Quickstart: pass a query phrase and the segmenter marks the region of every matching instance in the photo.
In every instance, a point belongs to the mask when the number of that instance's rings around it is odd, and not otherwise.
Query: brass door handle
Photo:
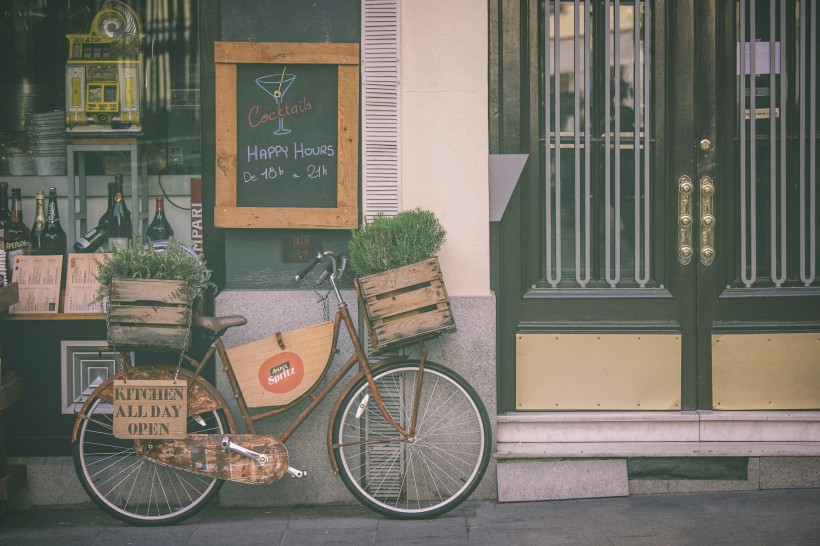
[[[679,230],[679,235],[678,260],[681,265],[685,265],[689,264],[693,256],[692,235],[693,224],[692,209],[692,194],[694,187],[691,179],[688,175],[684,175],[679,178],[679,214],[678,218]]]
[[[715,187],[713,179],[709,176],[703,176],[700,180],[700,207],[701,211],[700,226],[701,230],[700,251],[700,261],[705,266],[710,266],[714,261],[715,256],[714,241],[714,227],[716,223],[716,219],[714,215],[714,199]]]

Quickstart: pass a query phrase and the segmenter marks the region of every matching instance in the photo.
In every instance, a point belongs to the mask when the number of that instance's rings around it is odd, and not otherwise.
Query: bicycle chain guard
[[[135,450],[138,456],[158,464],[188,471],[208,477],[249,484],[271,484],[281,479],[288,469],[288,453],[284,445],[278,440],[271,436],[244,434],[235,435],[213,434],[190,434],[186,438],[177,440],[135,440]],[[221,450],[221,441],[227,436],[235,443],[255,452],[266,455],[267,463],[260,464],[248,457],[235,452]]]

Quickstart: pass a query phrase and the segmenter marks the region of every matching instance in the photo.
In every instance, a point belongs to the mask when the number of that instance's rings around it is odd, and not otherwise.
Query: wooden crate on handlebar
[[[450,304],[437,257],[431,257],[419,262],[353,280],[365,313],[365,320],[373,353],[376,354],[456,330]]]

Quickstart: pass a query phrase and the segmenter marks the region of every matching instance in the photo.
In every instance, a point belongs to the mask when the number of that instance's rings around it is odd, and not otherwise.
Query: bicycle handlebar
[[[323,252],[319,252],[300,270],[294,278],[295,281],[299,281],[304,279],[305,277],[319,262],[323,260],[324,256]]]
[[[348,257],[345,253],[337,255],[330,251],[320,251],[294,276],[294,280],[298,282],[305,279],[308,274],[312,270],[321,262],[327,258],[331,258],[324,271],[316,282],[317,285],[324,281],[330,274],[334,279],[343,274],[347,265]]]

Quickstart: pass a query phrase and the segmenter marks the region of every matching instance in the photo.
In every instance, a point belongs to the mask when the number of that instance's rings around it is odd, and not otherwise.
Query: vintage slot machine
[[[66,68],[66,133],[99,132],[141,132],[141,85],[143,74],[142,42],[144,37],[138,17],[130,7],[118,0],[106,0],[95,16],[88,34],[68,34],[68,58]]]

